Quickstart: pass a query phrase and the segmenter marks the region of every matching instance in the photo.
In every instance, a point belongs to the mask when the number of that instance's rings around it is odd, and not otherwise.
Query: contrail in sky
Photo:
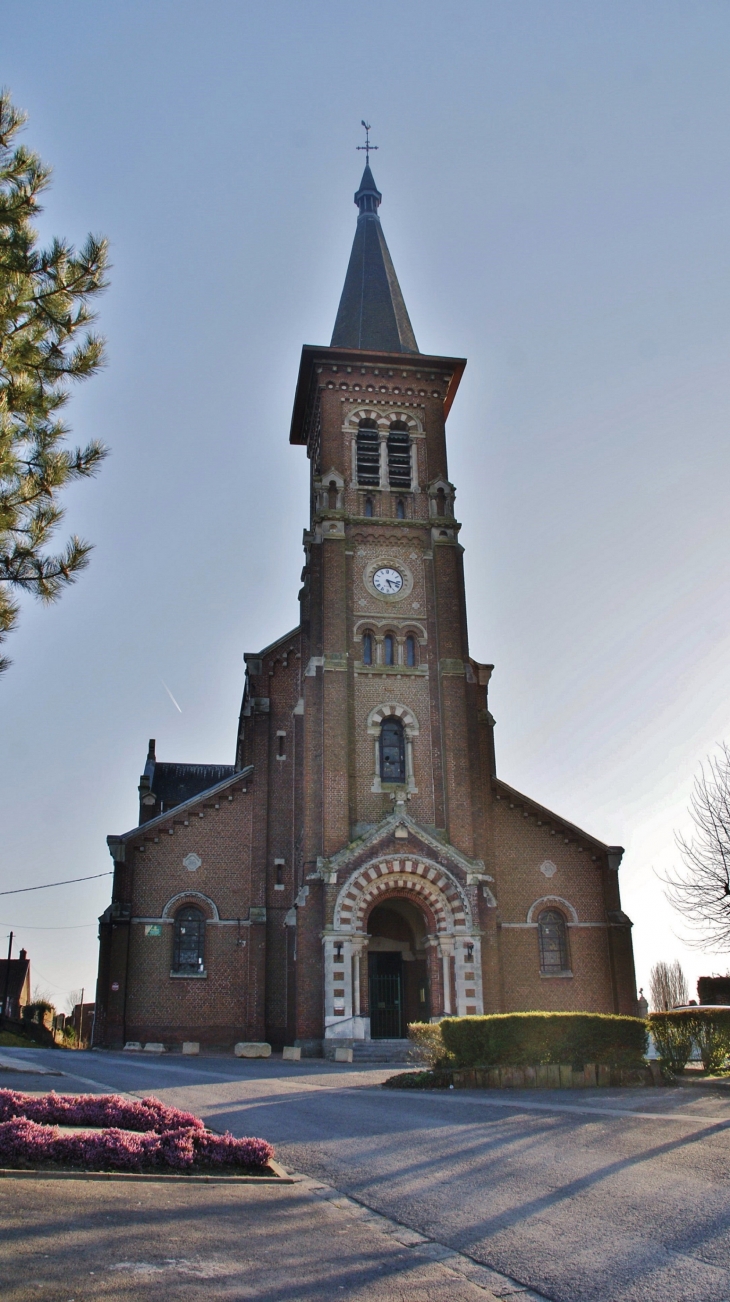
[[[182,712],[181,707],[180,707],[166,683],[160,678],[162,684],[176,708],[181,714]]]

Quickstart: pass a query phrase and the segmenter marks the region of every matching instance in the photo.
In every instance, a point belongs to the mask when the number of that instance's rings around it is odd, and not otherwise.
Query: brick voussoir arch
[[[380,727],[385,717],[396,716],[402,723],[407,736],[417,736],[420,730],[418,720],[409,708],[397,702],[390,701],[382,703],[372,709],[367,718],[367,728],[368,734],[378,736],[380,732]]]
[[[385,411],[380,401],[377,406],[365,401],[352,408],[347,414],[344,421],[344,428],[349,431],[356,431],[362,419],[374,419],[379,430],[387,431],[392,423],[397,420],[403,422],[407,425],[409,434],[423,434],[423,423],[412,411],[406,408],[404,404],[394,403],[391,396],[389,408]]]
[[[473,925],[469,903],[457,881],[447,869],[427,859],[386,856],[355,871],[342,886],[335,905],[334,922],[336,930],[362,932],[367,916],[376,903],[387,896],[396,894],[403,898],[408,897],[426,907],[434,920],[437,934],[470,933]]]
[[[528,924],[537,924],[537,914],[544,909],[555,908],[567,914],[567,922],[572,923],[578,923],[578,915],[573,905],[565,899],[556,895],[546,895],[533,902],[528,911],[526,920]]]
[[[162,919],[172,919],[179,908],[189,904],[209,912],[208,921],[219,922],[220,918],[218,909],[214,901],[202,893],[190,890],[179,893],[168,900],[162,911]]]

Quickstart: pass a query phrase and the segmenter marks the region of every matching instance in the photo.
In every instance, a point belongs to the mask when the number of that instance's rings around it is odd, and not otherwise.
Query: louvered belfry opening
[[[395,489],[411,489],[411,463],[410,438],[407,427],[403,422],[394,422],[390,428],[387,445],[388,451],[388,462],[390,486]]]
[[[380,445],[379,434],[376,423],[373,419],[368,418],[360,422],[357,437],[357,470],[358,484],[368,486],[380,487]]]

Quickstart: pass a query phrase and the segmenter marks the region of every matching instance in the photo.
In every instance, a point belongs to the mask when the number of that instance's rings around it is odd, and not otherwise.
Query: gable
[[[471,859],[430,833],[400,807],[363,837],[358,839],[330,858],[318,860],[318,875],[330,883],[341,882],[352,872],[379,855],[426,859],[451,871],[462,884],[474,885],[494,880],[486,872],[483,861]]]

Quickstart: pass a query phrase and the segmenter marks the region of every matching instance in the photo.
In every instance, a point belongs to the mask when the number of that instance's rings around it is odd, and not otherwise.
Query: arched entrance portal
[[[429,986],[426,949],[427,923],[422,911],[410,900],[394,897],[374,905],[367,920],[368,948],[368,994],[371,1039],[404,1038],[408,1023],[427,1021],[430,1016]]]
[[[331,922],[323,932],[325,1037],[342,1039],[401,1038],[409,1021],[427,1019],[432,1021],[451,1014],[470,1015],[483,1013],[480,932],[475,925],[469,894],[447,867],[430,859],[396,855],[372,860],[353,871],[339,887]]]

